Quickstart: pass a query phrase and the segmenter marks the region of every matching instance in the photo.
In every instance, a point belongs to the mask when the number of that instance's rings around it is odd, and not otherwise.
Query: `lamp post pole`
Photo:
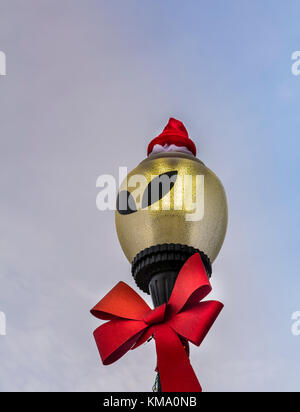
[[[188,259],[195,253],[199,253],[209,278],[211,275],[211,267],[209,259],[204,253],[192,247],[176,244],[163,244],[148,248],[139,253],[134,260],[132,266],[132,274],[139,288],[146,292],[150,293],[155,308],[169,301],[174,286],[178,275],[181,268]],[[158,370],[156,381],[153,390],[156,392],[161,392],[161,386]],[[182,339],[181,340],[188,356],[189,354],[189,345],[186,340]]]

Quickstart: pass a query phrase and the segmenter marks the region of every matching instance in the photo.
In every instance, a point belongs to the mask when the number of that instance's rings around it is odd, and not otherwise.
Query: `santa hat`
[[[153,151],[154,147],[160,147],[165,149],[159,151],[171,151],[169,150],[165,150],[169,148],[176,151],[176,148],[184,149],[185,147],[187,152],[191,152],[196,157],[196,147],[193,141],[189,138],[188,133],[185,127],[182,122],[173,118],[170,118],[168,123],[161,134],[156,137],[152,140],[148,146],[147,155],[149,156]],[[183,149],[179,151],[184,151]]]

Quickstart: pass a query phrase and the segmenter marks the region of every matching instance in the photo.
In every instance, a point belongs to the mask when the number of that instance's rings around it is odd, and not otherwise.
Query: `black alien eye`
[[[176,171],[170,171],[160,175],[156,177],[149,183],[144,192],[142,199],[142,208],[145,208],[160,200],[164,196],[172,189],[176,181],[178,172]]]
[[[117,198],[117,209],[120,214],[125,215],[133,213],[137,211],[136,206],[134,199],[131,194],[128,191],[124,190],[120,192],[119,191]]]

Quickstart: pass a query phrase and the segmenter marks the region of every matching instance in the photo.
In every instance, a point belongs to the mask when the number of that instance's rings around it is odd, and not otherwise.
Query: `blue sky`
[[[133,286],[129,265],[123,255],[115,233],[113,212],[99,212],[95,207],[97,177],[101,174],[117,175],[119,166],[135,167],[146,155],[147,144],[165,125],[170,115],[183,121],[197,146],[199,158],[221,178],[228,196],[229,224],[224,246],[213,267],[213,296],[225,303],[225,308],[210,334],[201,346],[192,350],[192,362],[203,388],[208,391],[246,390],[299,390],[300,337],[291,335],[291,313],[300,310],[299,246],[299,114],[300,78],[291,74],[292,52],[300,50],[299,1],[204,1],[150,0],[74,1],[0,0],[0,48],[7,56],[7,76],[0,76],[0,125],[1,191],[0,214],[0,310],[6,313],[8,334],[0,337],[0,390],[42,390],[141,391],[150,389],[154,380],[155,355],[152,343],[142,347],[107,368],[101,365],[92,335],[99,322],[90,316],[89,309],[120,279]]]

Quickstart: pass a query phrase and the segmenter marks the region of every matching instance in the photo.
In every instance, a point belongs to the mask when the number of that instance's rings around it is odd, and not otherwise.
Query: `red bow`
[[[199,303],[212,289],[199,254],[197,252],[186,262],[180,271],[168,303],[160,306],[152,310],[145,302],[133,289],[123,282],[118,283],[91,311],[93,315],[102,320],[110,320],[94,330],[94,336],[103,364],[108,365],[118,360],[130,349],[134,349],[146,341],[154,334],[157,356],[157,367],[160,377],[163,392],[200,392],[201,388],[180,338],[185,339],[199,346],[203,340],[222,309],[224,305],[217,301],[206,301]]]

